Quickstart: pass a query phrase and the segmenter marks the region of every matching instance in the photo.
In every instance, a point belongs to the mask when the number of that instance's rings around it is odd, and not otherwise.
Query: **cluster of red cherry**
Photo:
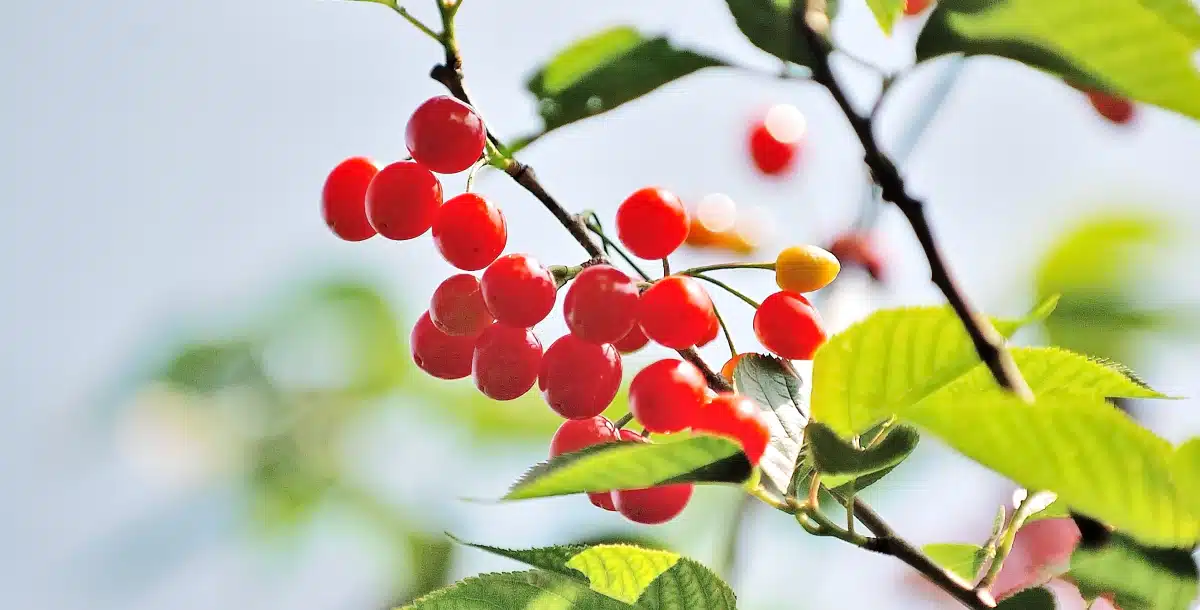
[[[468,192],[442,202],[442,186],[433,173],[463,172],[481,159],[487,135],[482,119],[468,106],[450,97],[434,97],[417,108],[407,125],[406,140],[412,158],[379,169],[366,158],[347,159],[329,174],[323,192],[323,210],[327,224],[341,238],[357,242],[377,233],[394,240],[409,240],[431,230],[436,247],[447,262],[464,271],[484,270],[480,278],[465,272],[447,278],[433,293],[429,307],[413,328],[410,345],[414,361],[424,372],[441,379],[471,378],[484,395],[500,401],[516,399],[536,385],[550,408],[566,419],[550,442],[551,457],[602,442],[650,442],[646,435],[692,430],[725,436],[738,441],[752,464],[758,464],[770,440],[763,412],[751,399],[732,393],[713,393],[699,368],[681,359],[663,359],[636,373],[629,388],[630,412],[647,431],[640,435],[621,429],[601,415],[616,396],[622,380],[621,354],[638,350],[651,340],[678,351],[714,341],[720,326],[709,295],[694,277],[673,274],[653,282],[638,282],[600,259],[575,267],[546,267],[527,254],[500,255],[508,240],[504,215],[484,197]],[[662,188],[644,188],[630,195],[619,207],[615,218],[619,240],[631,254],[649,260],[666,258],[686,241],[690,218],[678,197]],[[766,348],[786,359],[809,359],[826,337],[818,313],[802,294],[784,290],[769,296],[756,311],[753,330]],[[681,513],[693,491],[690,483],[590,495],[592,503],[643,524],[662,523]],[[569,332],[544,350],[532,327],[547,317],[554,307],[558,289],[569,282],[562,309]],[[736,356],[722,370],[731,378]]]

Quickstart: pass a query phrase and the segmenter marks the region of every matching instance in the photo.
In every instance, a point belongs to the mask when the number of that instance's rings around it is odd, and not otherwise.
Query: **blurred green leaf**
[[[939,0],[917,43],[918,62],[948,53],[1007,57],[1074,82],[1113,91],[1127,97],[1200,118],[1200,74],[1193,62],[1193,55],[1200,46],[1200,15],[1189,0],[1006,0]]]
[[[858,478],[894,468],[910,455],[919,442],[919,433],[912,427],[900,426],[889,431],[884,438],[872,447],[860,449],[840,437],[824,424],[813,422],[806,429],[809,454],[815,468],[823,474],[823,481],[827,486],[836,487]]]
[[[648,549],[630,545],[562,546],[523,550],[515,550],[465,543],[470,546],[519,561],[535,567],[569,577],[596,592],[636,608],[677,609],[734,610],[735,594],[714,572],[697,562],[666,550]]]
[[[692,482],[701,483],[742,483],[750,477],[752,470],[749,462],[736,443],[724,438],[702,435],[681,440],[650,444],[634,443],[608,443],[592,446],[578,452],[561,455],[533,467],[512,487],[504,499],[514,500],[621,489],[640,489],[670,483]]]
[[[197,343],[186,346],[168,362],[161,379],[182,391],[205,394],[231,386],[242,385],[262,375],[254,356],[253,346],[250,342],[241,340],[229,340]]]
[[[436,591],[406,606],[400,610],[479,610],[483,608],[499,610],[617,610],[626,609],[630,606],[594,592],[578,582],[567,577],[544,571],[533,570],[521,572],[501,573],[490,573],[466,579],[448,587]]]
[[[974,583],[977,578],[986,558],[986,553],[983,547],[973,544],[951,543],[935,543],[922,546],[922,551],[931,559],[940,566],[970,583]]]
[[[704,68],[725,65],[721,60],[674,46],[664,37],[647,37],[632,27],[618,25],[578,41],[560,52],[529,79],[525,86],[537,98],[543,123],[543,133],[610,110],[649,93],[662,86]],[[514,149],[519,149],[525,142],[514,143]]]
[[[790,0],[726,0],[726,4],[734,18],[738,28],[755,46],[783,60],[806,66],[811,66],[813,57],[804,38],[796,33],[792,27]]]
[[[351,379],[346,391],[362,398],[371,398],[385,394],[394,389],[412,367],[397,321],[398,312],[394,311],[375,287],[361,282],[335,281],[318,285],[312,295],[311,305],[334,314],[345,326],[351,357]]]
[[[1198,590],[1197,567],[1190,550],[1146,548],[1125,536],[1118,534],[1098,548],[1078,548],[1072,556],[1068,577],[1075,581],[1085,598],[1093,599],[1103,594],[1114,594],[1114,601],[1123,610],[1187,610],[1197,598]]]
[[[807,421],[806,407],[807,400],[801,390],[803,382],[792,366],[786,362],[773,356],[757,354],[748,354],[740,359],[734,373],[734,381],[738,392],[752,399],[767,415],[766,420],[770,433],[770,440],[759,466],[766,478],[767,488],[776,493],[784,494],[797,463]]]
[[[1040,587],[1021,591],[1002,600],[998,604],[996,610],[1054,610],[1056,606],[1054,595],[1047,589]]]
[[[443,535],[414,532],[408,536],[408,548],[410,563],[413,567],[414,580],[409,589],[407,602],[414,600],[450,583],[454,557],[454,547],[451,541]]]
[[[901,14],[904,8],[905,0],[867,0],[867,4],[874,15],[876,20],[885,34],[891,34],[895,23]]]

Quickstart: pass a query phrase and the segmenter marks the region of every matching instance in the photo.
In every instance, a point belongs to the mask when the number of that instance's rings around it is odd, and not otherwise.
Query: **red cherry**
[[[413,113],[406,127],[406,141],[409,152],[415,160],[435,172],[443,174],[453,174],[466,170],[481,157],[485,145],[486,129],[481,118],[471,107],[454,98],[445,95],[432,98],[421,104]]]
[[[646,336],[660,344],[673,349],[686,349],[699,343],[707,335],[714,318],[711,299],[696,279],[685,276],[669,276],[658,281],[643,293],[638,304],[638,321]]]
[[[583,419],[593,417],[603,412],[616,396],[621,383],[622,369],[620,356],[611,345],[600,345],[587,342],[569,333],[555,341],[546,351],[542,359],[538,380],[539,389],[548,405],[558,414],[569,419]]]
[[[473,193],[464,193],[448,200],[443,204],[432,225],[432,234],[435,245],[445,260],[459,269],[470,271],[482,269],[492,263],[501,253],[507,242],[506,222],[501,211],[485,198]]]
[[[553,308],[556,296],[557,286],[551,273],[534,258],[524,254],[509,254],[499,258],[483,272],[481,282],[485,302],[497,321],[516,327],[532,327],[545,318]]]
[[[372,226],[384,237],[395,240],[408,240],[419,236],[428,231],[442,202],[442,187],[437,178],[424,167],[411,161],[401,161],[384,167],[371,182],[366,194],[366,214]]]
[[[803,114],[795,107],[789,104],[777,104],[769,109],[762,119],[754,123],[751,128],[748,141],[750,156],[756,167],[764,174],[774,176],[785,174],[795,166],[806,129],[806,121]]]
[[[494,324],[482,332],[477,339],[472,361],[471,373],[476,386],[483,394],[495,400],[504,401],[515,399],[525,394],[537,379],[543,353],[541,343],[530,329]]]
[[[614,424],[602,415],[587,419],[577,420],[568,420],[561,424],[551,439],[549,456],[553,458],[562,454],[575,452],[592,445],[608,442],[614,442],[618,440],[618,434]]]
[[[595,265],[586,268],[577,275],[565,295],[563,309],[565,321],[572,334],[584,340],[597,344],[612,343],[621,339],[631,330],[635,323],[639,292],[636,283],[626,274],[608,265]]]
[[[627,354],[635,352],[641,349],[647,344],[649,340],[642,331],[639,325],[635,323],[626,335],[619,340],[613,343],[614,347],[622,354]]]
[[[727,437],[738,442],[752,465],[758,464],[770,440],[770,434],[765,415],[756,403],[750,398],[732,393],[720,393],[700,409],[692,426],[693,432],[704,432]]]
[[[870,233],[853,232],[839,236],[830,246],[828,251],[846,267],[860,267],[865,269],[872,279],[883,282],[887,274],[885,261]]]
[[[632,381],[628,393],[629,409],[634,416],[649,432],[660,433],[678,432],[692,425],[696,412],[706,400],[706,382],[704,376],[693,364],[677,359],[665,359],[654,363],[639,371]]]
[[[1135,106],[1130,100],[1106,92],[1093,89],[1085,89],[1085,93],[1090,103],[1100,115],[1112,123],[1120,125],[1127,124],[1135,117]]]
[[[800,294],[781,290],[771,295],[761,303],[753,318],[753,326],[755,334],[763,346],[780,357],[791,360],[811,360],[815,351],[825,341],[826,336],[820,316],[816,309]]]
[[[469,335],[476,336],[494,321],[484,302],[479,281],[472,275],[463,273],[452,276],[443,281],[433,293],[429,311],[433,324],[441,331],[451,336]]]
[[[619,207],[616,214],[618,237],[630,252],[644,259],[660,259],[668,256],[684,243],[689,231],[689,222],[686,210],[679,198],[663,188],[649,187],[634,192]]]
[[[433,323],[428,312],[425,312],[415,325],[410,336],[410,347],[412,358],[419,368],[432,376],[443,379],[456,379],[463,378],[471,374],[471,363],[477,337],[468,335],[460,336],[450,336],[438,329]]]
[[[720,332],[720,324],[715,314],[711,317],[709,325],[705,333],[696,344],[696,347],[703,347],[716,340]]]
[[[612,492],[615,508],[626,518],[640,524],[654,525],[667,522],[679,515],[685,508],[692,495],[694,486],[690,482],[635,490],[622,490]]]
[[[373,236],[377,233],[367,219],[365,198],[369,184],[379,171],[375,163],[366,157],[353,157],[343,161],[330,172],[324,184],[322,196],[322,211],[325,222],[336,235],[344,240],[353,242],[365,240]]]
[[[933,0],[905,0],[903,11],[903,14],[907,16],[913,16],[922,12],[931,4]]]

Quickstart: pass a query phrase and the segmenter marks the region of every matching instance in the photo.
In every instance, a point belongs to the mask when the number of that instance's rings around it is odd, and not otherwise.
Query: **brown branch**
[[[1026,400],[1032,400],[1032,393],[1005,347],[1005,341],[986,317],[978,313],[970,304],[949,271],[943,255],[934,238],[926,216],[924,202],[909,194],[896,166],[882,151],[874,135],[872,121],[855,110],[832,72],[829,62],[830,44],[811,27],[806,18],[805,0],[792,0],[792,26],[803,37],[811,50],[813,79],[828,90],[850,123],[864,149],[865,159],[873,179],[881,189],[883,199],[893,203],[908,220],[930,265],[932,282],[939,288],[956,314],[961,320],[980,358],[988,367],[998,384]]]

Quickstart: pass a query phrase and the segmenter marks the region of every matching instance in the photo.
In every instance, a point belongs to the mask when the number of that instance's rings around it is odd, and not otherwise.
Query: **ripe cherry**
[[[532,327],[545,318],[553,308],[556,296],[557,288],[553,275],[533,257],[523,254],[509,254],[499,258],[482,273],[481,284],[485,302],[497,321],[516,327]]]
[[[533,332],[526,328],[517,328],[501,324],[494,324],[480,334],[476,343],[472,360],[471,373],[476,386],[483,394],[495,400],[504,401],[520,397],[529,390],[537,379],[543,353],[541,343]]]
[[[618,512],[628,519],[637,523],[649,525],[662,524],[678,516],[685,508],[692,495],[694,487],[692,483],[684,483],[633,490],[621,490],[612,492],[613,502]]]
[[[1100,115],[1112,123],[1120,125],[1127,124],[1135,117],[1135,106],[1129,99],[1120,97],[1107,92],[1094,89],[1085,89],[1084,91],[1090,103]]]
[[[419,368],[432,376],[443,379],[456,379],[463,378],[471,374],[471,363],[477,337],[472,335],[450,336],[438,329],[433,323],[428,312],[425,312],[415,325],[410,336],[410,347],[412,358]]]
[[[410,117],[406,130],[406,141],[409,152],[415,160],[435,172],[443,174],[453,174],[466,170],[481,157],[485,145],[486,129],[481,118],[471,107],[450,96],[436,96],[421,104]]]
[[[711,319],[707,330],[700,340],[696,343],[696,347],[703,347],[714,341],[718,336],[720,332],[720,324],[715,314]]]
[[[436,214],[442,203],[442,187],[437,178],[427,169],[413,161],[402,161],[383,167],[371,182],[366,194],[366,214],[372,226],[384,237],[395,240],[407,240],[420,236],[430,228]]]
[[[542,359],[538,380],[539,389],[548,405],[558,414],[569,419],[584,419],[593,417],[603,412],[616,396],[622,380],[622,368],[620,356],[612,345],[601,345],[585,341],[569,333],[555,341],[546,351]]]
[[[738,442],[752,465],[758,464],[770,440],[770,433],[765,414],[751,398],[731,393],[720,393],[699,410],[692,427],[693,432],[703,432],[728,437]]]
[[[586,341],[599,344],[612,343],[621,340],[635,325],[639,292],[636,283],[626,274],[608,265],[595,265],[586,268],[575,277],[564,298],[563,311],[566,324],[572,334]]]
[[[635,323],[626,335],[619,340],[613,343],[614,347],[622,354],[629,354],[638,351],[647,344],[649,340],[642,331],[639,325]]]
[[[734,374],[739,363],[747,354],[745,352],[734,356],[727,361],[721,368],[721,374],[730,384],[734,383]]]
[[[353,157],[343,161],[330,172],[324,184],[322,196],[322,211],[325,222],[334,233],[343,240],[355,242],[364,240],[374,236],[376,232],[367,219],[365,198],[369,184],[379,171],[375,163],[364,157]]]
[[[562,454],[575,452],[592,445],[608,442],[614,442],[618,440],[618,433],[614,424],[602,415],[590,418],[578,420],[568,420],[561,424],[551,439],[549,456],[553,458]]]
[[[914,16],[924,11],[934,0],[905,0],[903,11],[903,14],[907,16]]]
[[[753,124],[749,136],[748,146],[751,158],[757,168],[766,175],[775,176],[783,175],[793,168],[798,157],[807,126],[804,116],[796,107],[789,104],[777,104],[769,109],[762,119]]]
[[[652,340],[671,349],[685,349],[698,344],[708,333],[715,317],[710,297],[695,279],[687,276],[669,276],[658,281],[643,293],[638,304],[638,320],[643,332]]]
[[[678,432],[692,425],[696,413],[706,399],[707,382],[700,370],[690,363],[676,359],[665,359],[654,363],[639,371],[632,381],[628,393],[629,409],[634,416],[649,432],[660,433]]]
[[[482,269],[492,263],[502,253],[507,241],[506,222],[501,211],[485,198],[473,193],[464,193],[448,200],[442,205],[433,222],[432,233],[435,245],[445,260],[459,269],[470,271]]]
[[[820,316],[814,307],[799,293],[780,291],[771,295],[761,303],[753,318],[753,326],[755,334],[763,346],[780,357],[791,360],[811,360],[815,351],[825,341],[826,336]]]
[[[684,243],[690,228],[687,211],[677,196],[663,188],[647,187],[634,192],[619,207],[616,214],[618,237],[630,252],[643,259],[660,259],[668,256]]]
[[[443,281],[433,293],[429,310],[429,314],[434,325],[443,332],[451,336],[477,335],[494,322],[494,320],[484,301],[479,281],[472,275],[464,273],[452,276]]]

